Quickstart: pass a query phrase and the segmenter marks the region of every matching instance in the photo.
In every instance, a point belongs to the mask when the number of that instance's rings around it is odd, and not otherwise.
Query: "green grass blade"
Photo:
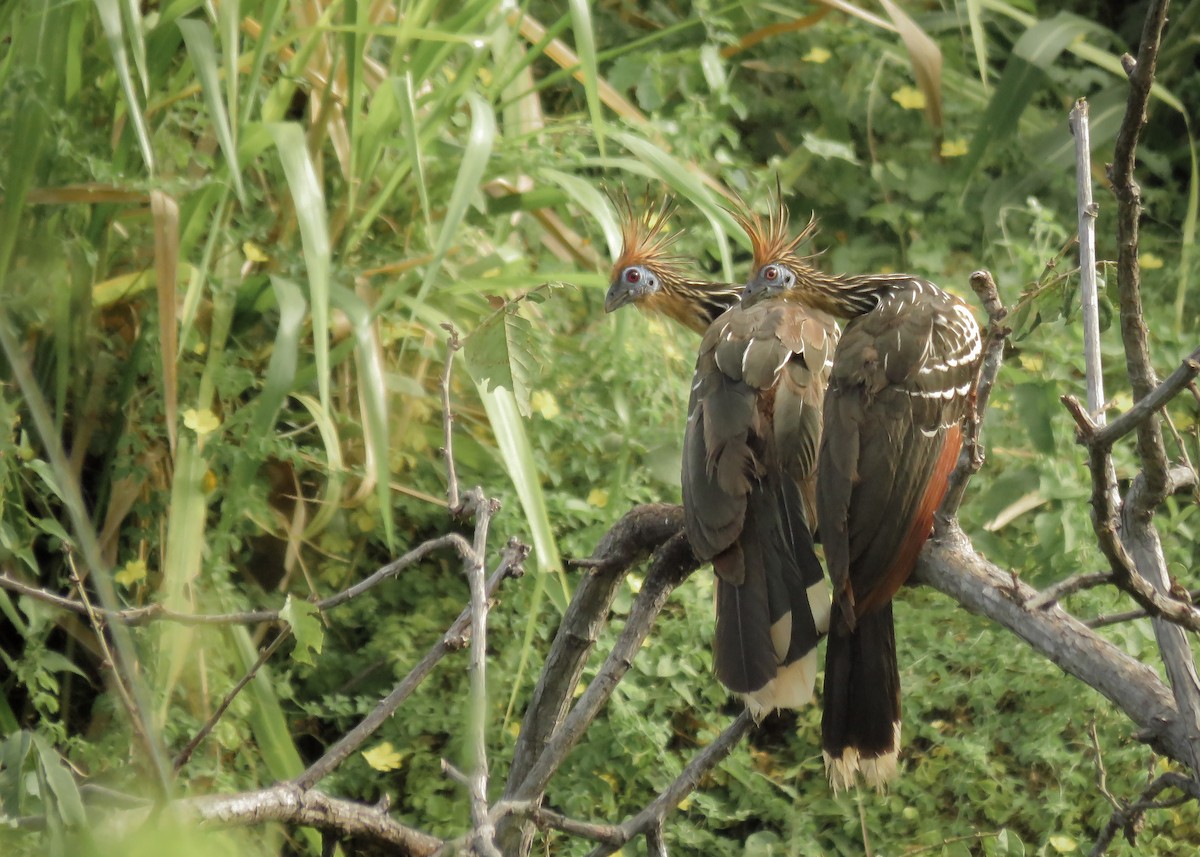
[[[968,23],[973,47],[979,72],[980,80],[985,93],[990,92],[990,87],[986,33],[983,25],[981,4],[980,0],[965,0],[967,11]]]
[[[271,48],[272,36],[278,28],[284,12],[286,0],[266,0],[261,10],[262,14],[259,20],[263,28],[262,35],[256,42],[251,67],[247,77],[248,82],[247,91],[242,95],[239,126],[246,126],[251,120],[253,112],[259,103],[258,92],[263,76],[262,71]]]
[[[326,478],[320,496],[315,502],[317,510],[306,526],[303,534],[306,539],[312,539],[326,527],[340,509],[346,472],[341,450],[341,445],[333,414],[309,395],[294,394],[295,401],[308,410],[321,437],[326,457],[323,472]]]
[[[731,282],[735,280],[734,270],[728,236],[732,235],[741,242],[746,242],[744,233],[725,209],[716,202],[700,176],[681,161],[658,146],[632,133],[621,131],[614,131],[611,136],[641,161],[657,176],[690,203],[698,207],[705,214],[713,228],[722,265],[724,278]]]
[[[239,28],[241,17],[240,0],[223,0],[217,11],[217,25],[220,38],[225,84],[224,102],[228,116],[236,118],[238,112],[240,72],[239,67]],[[238,131],[237,124],[231,121],[231,133],[236,146]]]
[[[424,300],[441,268],[442,263],[457,231],[465,217],[473,195],[477,192],[485,174],[497,133],[495,116],[491,105],[475,92],[468,92],[467,97],[471,114],[471,127],[458,174],[450,198],[431,262],[427,269],[417,295],[418,302]]]
[[[406,139],[408,143],[411,167],[416,179],[418,196],[426,223],[427,234],[432,235],[433,230],[428,188],[424,168],[414,92],[412,75],[406,72],[402,80],[393,81],[397,92],[398,102],[401,108],[403,125],[406,130]]]
[[[1183,333],[1184,315],[1188,286],[1192,277],[1193,257],[1196,239],[1198,208],[1200,200],[1200,172],[1198,168],[1197,149],[1189,124],[1187,130],[1191,172],[1189,183],[1188,203],[1185,218],[1181,232],[1181,246],[1179,266],[1179,278],[1175,300],[1176,330]]]
[[[253,436],[265,436],[271,432],[279,410],[288,394],[292,391],[298,364],[300,344],[307,307],[302,290],[294,283],[281,277],[272,276],[271,281],[280,314],[279,323],[262,391],[257,400],[253,428]]]
[[[620,227],[612,207],[601,192],[590,182],[577,176],[554,169],[544,169],[541,174],[559,186],[584,212],[591,214],[598,222],[604,234],[609,251],[609,258],[615,259],[620,255],[622,247],[622,239]]]
[[[149,132],[137,92],[132,79],[125,43],[120,9],[117,4],[117,0],[94,0],[111,51],[116,72],[126,99],[129,118],[133,126],[147,171],[153,175],[155,171],[155,160]]]
[[[335,287],[332,294],[334,305],[345,313],[352,325],[356,341],[355,354],[357,377],[363,408],[363,422],[367,453],[368,478],[373,480],[386,541],[390,550],[395,548],[395,529],[391,510],[389,436],[386,380],[381,355],[381,347],[377,339],[370,309],[364,301],[348,289]]]
[[[177,24],[182,33],[187,50],[200,81],[203,97],[210,114],[218,142],[225,156],[238,199],[244,207],[247,203],[237,151],[228,111],[222,95],[215,44],[210,29],[205,22],[194,19],[181,19]]]
[[[534,548],[533,556],[538,568],[519,660],[505,717],[506,723],[510,720],[523,685],[523,677],[531,656],[541,606],[547,592],[560,615],[565,611],[570,598],[570,588],[564,573],[541,487],[540,476],[516,401],[511,391],[503,387],[494,387],[488,392],[479,384],[478,389],[505,466],[516,489],[531,533]],[[547,585],[551,574],[557,575],[557,585]]]
[[[1015,134],[1021,116],[1033,95],[1045,81],[1046,72],[1073,40],[1097,29],[1095,24],[1077,16],[1064,13],[1031,26],[1017,41],[991,98],[961,169],[964,176],[972,174],[990,145]]]
[[[605,157],[605,127],[602,102],[600,98],[598,81],[599,77],[595,39],[591,20],[589,0],[569,0],[572,28],[575,35],[576,51],[580,61],[584,87],[593,131],[596,137],[597,147],[601,157]]]
[[[309,298],[312,308],[313,334],[320,401],[324,410],[329,410],[330,397],[329,324],[329,302],[331,253],[324,195],[306,146],[305,136],[300,126],[292,123],[272,123],[267,126],[279,152],[300,228],[303,250],[308,276]]]
[[[144,30],[142,26],[142,18],[139,0],[124,0],[123,7],[125,29],[129,37],[130,49],[143,94],[148,98],[150,89]]]
[[[500,386],[485,390],[483,385],[478,385],[479,392],[489,419],[503,462],[516,490],[531,531],[535,559],[540,573],[557,575],[559,586],[551,589],[552,600],[560,610],[564,610],[571,590],[565,576],[542,490],[540,472],[512,391]]]
[[[162,570],[163,603],[169,609],[183,613],[194,612],[191,584],[199,578],[205,547],[207,503],[202,483],[208,466],[200,448],[203,438],[186,429],[179,437],[173,467],[173,478],[165,523],[166,541]],[[158,710],[155,720],[160,726],[165,723],[175,689],[185,668],[193,664],[193,650],[196,643],[196,628],[165,623],[159,630],[157,641]]]

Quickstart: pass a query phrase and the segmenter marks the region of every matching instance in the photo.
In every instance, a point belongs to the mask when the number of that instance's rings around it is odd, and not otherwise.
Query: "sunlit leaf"
[[[280,612],[280,617],[290,626],[296,643],[292,652],[292,660],[312,666],[315,665],[314,657],[322,652],[324,637],[324,631],[316,606],[311,602],[293,598],[290,594]]]
[[[468,336],[465,342],[466,354],[472,375],[485,392],[499,386],[512,392],[520,414],[530,416],[530,383],[536,372],[534,331],[531,323],[519,313],[519,302],[511,302],[502,309],[494,313]]]

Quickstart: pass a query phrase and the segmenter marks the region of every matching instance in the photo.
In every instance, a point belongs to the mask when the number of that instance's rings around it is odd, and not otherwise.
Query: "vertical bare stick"
[[[486,740],[487,691],[486,682],[486,627],[488,607],[485,579],[484,557],[486,552],[489,525],[492,517],[499,509],[499,502],[484,496],[481,487],[468,492],[468,505],[474,507],[476,523],[473,555],[463,561],[470,589],[471,633],[469,656],[470,713],[468,742],[471,749],[471,768],[468,774],[468,789],[471,805],[472,825],[477,836],[476,848],[483,857],[501,857],[495,843],[495,826],[490,817],[487,797],[488,771]]]
[[[449,509],[451,516],[457,516],[461,510],[458,481],[454,462],[452,441],[453,425],[453,414],[450,403],[450,385],[454,354],[463,347],[457,330],[451,323],[446,323],[441,326],[448,332],[447,351],[443,376],[441,382],[441,389],[444,424],[444,454],[447,466],[447,477],[448,481],[447,492]]]
[[[1075,139],[1076,161],[1078,234],[1085,372],[1088,410],[1095,424],[1102,427],[1106,423],[1104,386],[1100,344],[1095,231],[1098,206],[1094,201],[1092,192],[1089,113],[1086,99],[1079,98],[1069,116],[1069,125]],[[1120,500],[1114,465],[1110,457],[1106,464],[1106,483],[1111,505],[1115,508],[1119,506]]]
[[[1070,114],[1070,127],[1075,139],[1079,258],[1081,281],[1082,314],[1084,330],[1084,352],[1088,409],[1097,425],[1105,424],[1103,409],[1105,399],[1101,364],[1096,269],[1095,225],[1098,210],[1092,192],[1089,115],[1086,99],[1079,98]]]

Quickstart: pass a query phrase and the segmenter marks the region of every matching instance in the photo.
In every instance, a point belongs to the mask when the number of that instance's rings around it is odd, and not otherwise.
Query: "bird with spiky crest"
[[[613,265],[604,311],[612,312],[631,303],[646,312],[663,314],[697,333],[703,333],[717,316],[737,302],[743,285],[711,282],[689,275],[689,262],[672,250],[682,231],[671,231],[669,225],[677,207],[668,195],[656,206],[652,205],[648,192],[640,209],[635,210],[627,192],[613,198],[619,218],[623,242],[622,252]]]
[[[828,626],[830,595],[813,544],[815,467],[820,438],[822,400],[839,331],[834,318],[820,309],[774,298],[735,305],[715,320],[704,335],[697,358],[684,443],[682,478],[686,531],[698,559],[712,561],[716,577],[715,671],[722,684],[743,697],[757,718],[776,708],[798,708],[811,702],[816,674],[816,645]],[[808,260],[798,249],[816,231],[814,222],[792,236],[782,195],[777,193],[769,216],[733,213],[753,245],[755,275],[773,280],[787,276],[784,271],[807,272]]]
[[[968,305],[924,279],[906,274],[828,275],[796,259],[760,268],[743,293],[743,306],[782,300],[808,309],[817,308],[849,321],[835,351],[823,409],[822,439],[817,460],[817,511],[835,604],[827,643],[823,699],[822,742],[826,769],[835,791],[851,787],[859,778],[881,790],[897,771],[901,724],[900,683],[891,600],[910,574],[928,536],[962,444],[962,422],[969,411],[982,350],[979,327]]]

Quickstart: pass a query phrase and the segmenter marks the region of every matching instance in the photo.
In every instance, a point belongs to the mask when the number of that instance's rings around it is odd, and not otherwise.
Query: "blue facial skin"
[[[765,297],[779,293],[793,286],[796,281],[795,275],[787,266],[771,263],[761,267],[744,287],[741,296],[743,306],[749,306]]]
[[[628,304],[635,303],[641,298],[658,290],[659,286],[658,278],[646,267],[638,265],[624,268],[610,286],[605,298],[605,312],[611,312]]]

